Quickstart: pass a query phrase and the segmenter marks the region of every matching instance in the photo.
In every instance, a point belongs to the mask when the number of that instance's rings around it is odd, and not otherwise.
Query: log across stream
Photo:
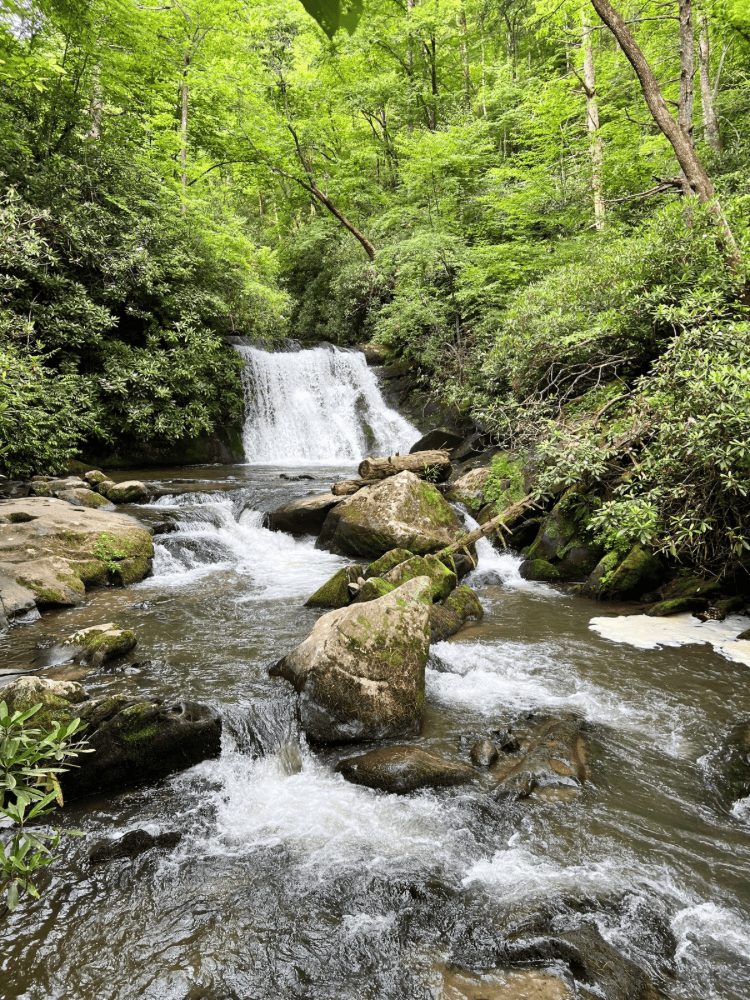
[[[344,561],[303,540],[261,528],[263,513],[294,497],[355,475],[355,466],[283,468],[315,477],[301,484],[279,479],[281,468],[240,466],[130,472],[152,484],[160,499],[131,511],[147,520],[174,520],[177,530],[156,537],[155,575],[131,589],[91,591],[84,607],[45,613],[41,620],[0,635],[3,670],[33,667],[48,675],[65,673],[55,640],[85,625],[114,620],[137,631],[138,647],[123,663],[83,679],[94,694],[114,689],[168,699],[177,694],[218,707],[224,722],[222,755],[152,786],[68,806],[63,822],[84,829],[86,838],[65,843],[62,859],[44,883],[43,899],[3,922],[2,995],[27,1000],[290,998],[310,1000],[573,997],[571,965],[560,957],[598,939],[646,972],[664,996],[678,1000],[747,1000],[750,977],[750,807],[727,801],[713,775],[712,753],[731,723],[747,712],[745,665],[728,661],[706,644],[646,650],[604,638],[589,627],[592,617],[629,610],[572,597],[567,591],[520,580],[518,558],[478,541],[479,566],[469,579],[485,603],[485,619],[433,648],[428,672],[425,723],[416,745],[466,765],[475,740],[510,726],[521,732],[539,719],[574,720],[585,744],[586,784],[574,798],[537,796],[512,800],[494,796],[489,780],[397,796],[348,783],[334,768],[353,748],[311,749],[297,731],[289,687],[268,677],[267,666],[306,636],[319,613],[302,607],[305,599]],[[136,830],[181,836],[177,845],[90,867],[86,855],[95,842]],[[526,964],[530,939],[545,942],[532,969]],[[602,996],[578,979],[579,996]]]

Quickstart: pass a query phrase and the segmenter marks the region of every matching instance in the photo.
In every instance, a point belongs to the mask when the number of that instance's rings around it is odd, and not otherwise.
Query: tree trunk
[[[741,261],[738,247],[715,194],[710,180],[691,142],[671,115],[652,69],[622,17],[607,0],[590,0],[602,20],[612,32],[637,75],[647,105],[657,125],[673,147],[674,152],[691,188],[698,196],[701,202],[707,204],[721,230],[728,247],[730,264],[735,268]]]
[[[592,165],[592,183],[596,230],[602,231],[605,227],[605,204],[603,196],[603,146],[600,129],[593,48],[593,34],[588,16],[585,9],[582,13],[583,29],[584,78],[586,98],[587,126],[589,134]]]
[[[491,534],[497,527],[503,527],[507,531],[511,530],[506,527],[505,522],[515,518],[529,507],[535,507],[536,503],[530,494],[520,501],[507,507],[499,514],[476,529],[460,537],[449,546],[437,553],[438,558],[450,553],[456,552],[473,544],[481,538]]]
[[[470,108],[471,102],[471,93],[470,68],[468,50],[468,32],[465,5],[461,4],[459,19],[460,33],[460,51],[462,67],[464,87],[464,94],[466,106]]]
[[[421,478],[432,479],[440,482],[448,479],[452,470],[448,450],[431,450],[404,455],[399,455],[383,458],[375,458],[369,457],[360,464],[358,470],[359,476],[368,480],[380,480],[397,474],[403,471],[409,471],[417,475]]]
[[[717,152],[721,152],[721,142],[718,123],[710,80],[710,40],[708,16],[702,11],[699,16],[699,63],[702,111],[706,140],[711,148]]]
[[[694,36],[692,14],[692,0],[679,0],[680,54],[680,79],[678,113],[678,123],[686,137],[693,143],[693,94],[694,64]]]
[[[374,246],[360,230],[352,223],[345,216],[323,192],[319,189],[315,183],[311,181],[309,188],[314,195],[327,209],[330,213],[335,216],[353,236],[358,240],[368,256],[370,260],[374,260],[377,252]]]
[[[181,88],[181,145],[180,156],[182,192],[183,190],[182,213],[184,214],[186,210],[185,201],[185,195],[187,187],[187,146],[188,124],[188,89],[187,80],[190,62],[190,57],[187,52],[184,56],[183,69]]]

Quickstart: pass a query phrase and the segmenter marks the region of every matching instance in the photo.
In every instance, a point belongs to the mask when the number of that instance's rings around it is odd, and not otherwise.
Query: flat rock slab
[[[150,533],[133,518],[127,515],[75,506],[55,498],[29,497],[0,502],[0,549],[0,599],[5,617],[12,617],[28,605],[29,594],[38,606],[75,605],[83,602],[86,587],[133,583],[141,579],[150,571],[153,547]]]
[[[263,520],[263,526],[274,531],[282,531],[294,534],[318,534],[332,508],[341,502],[343,498],[330,493],[293,500],[266,514]]]
[[[341,760],[335,769],[349,782],[396,794],[404,794],[427,787],[446,787],[469,783],[477,774],[472,768],[454,763],[437,753],[408,745],[387,747],[359,756]]]

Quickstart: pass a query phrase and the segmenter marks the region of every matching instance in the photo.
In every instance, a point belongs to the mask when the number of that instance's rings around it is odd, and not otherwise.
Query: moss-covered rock
[[[99,491],[103,493],[109,501],[116,504],[131,503],[139,503],[148,500],[150,494],[146,486],[141,481],[126,481],[106,488],[104,492],[100,483]]]
[[[424,482],[412,473],[405,471],[359,491],[352,496],[346,498],[328,513],[316,546],[341,554],[375,559],[395,548],[405,548],[417,554],[424,554],[444,548],[452,542],[460,527],[454,511],[434,486]]]
[[[706,599],[707,603],[711,603],[713,599],[718,597],[721,591],[721,587],[718,581],[713,579],[705,579],[691,575],[682,575],[673,579],[662,588],[661,595],[664,601],[695,598]]]
[[[140,580],[150,571],[153,548],[151,534],[134,519],[125,515],[82,507],[75,507],[56,498],[29,497],[5,502],[3,511],[11,522],[0,524],[0,601],[14,603],[14,590],[20,587],[31,593],[39,606],[74,605],[83,602],[86,587],[130,583]]]
[[[134,631],[125,629],[114,623],[92,626],[80,630],[64,639],[62,645],[79,650],[77,658],[83,665],[98,667],[107,661],[125,654],[136,646],[136,637]]]
[[[353,603],[365,603],[382,597],[396,589],[396,585],[380,577],[373,577],[365,581],[365,582],[357,594]]]
[[[307,638],[273,667],[269,673],[287,679],[297,690],[300,724],[309,737],[318,743],[334,743],[415,735],[420,731],[424,699],[424,673],[429,651],[429,626],[430,580],[418,577],[377,600],[330,612],[320,618]]]
[[[471,470],[452,483],[446,497],[449,501],[462,503],[471,511],[477,511],[485,504],[484,488],[491,476],[490,468],[482,467]]]
[[[559,571],[556,566],[546,560],[537,558],[538,559],[528,559],[520,566],[519,573],[523,579],[534,581],[555,582],[559,582],[562,578]]]
[[[51,730],[54,720],[66,725],[80,714],[76,707],[87,700],[87,695],[81,685],[75,682],[50,680],[37,677],[23,677],[0,689],[0,700],[5,701],[10,711],[26,711],[39,703],[43,706],[32,718],[28,725],[47,731]]]
[[[447,597],[456,586],[457,581],[456,572],[434,555],[414,556],[399,564],[387,573],[383,575],[383,579],[395,587],[417,577],[427,577],[430,581],[430,592],[432,601],[442,600]]]
[[[397,548],[388,552],[370,564],[364,574],[364,578],[368,579],[372,577],[382,577],[396,566],[412,557],[413,553],[411,551],[401,548]]]
[[[656,617],[664,617],[687,612],[696,612],[705,611],[708,607],[708,599],[697,597],[684,597],[660,602],[655,605],[646,611],[646,615]]]
[[[617,563],[614,569],[601,573],[595,587],[589,587],[591,577],[587,583],[587,589],[600,599],[617,599],[624,600],[636,598],[658,586],[664,574],[664,568],[660,559],[640,544],[636,544],[622,561]],[[599,564],[593,572],[599,572]]]
[[[346,606],[350,603],[349,584],[354,583],[363,575],[363,568],[359,565],[355,565],[341,568],[305,602],[305,607],[318,608],[341,608]]]
[[[414,746],[407,745],[382,748],[360,756],[344,759],[335,768],[348,782],[396,794],[405,794],[425,787],[447,787],[470,782],[475,776],[474,769],[460,763],[453,762],[437,753]]]
[[[750,602],[747,595],[740,594],[714,601],[714,606],[726,615],[738,612],[745,608]]]
[[[445,640],[459,631],[468,619],[482,620],[484,612],[481,603],[476,593],[466,585],[462,585],[454,590],[442,604],[434,604],[430,609],[430,642],[434,643]]]
[[[90,470],[85,472],[83,478],[93,487],[101,483],[107,482],[111,481],[109,477],[100,470]]]
[[[96,509],[103,506],[107,506],[109,502],[107,498],[90,489],[79,488],[68,490],[60,491],[56,494],[59,499],[77,506],[82,506]]]

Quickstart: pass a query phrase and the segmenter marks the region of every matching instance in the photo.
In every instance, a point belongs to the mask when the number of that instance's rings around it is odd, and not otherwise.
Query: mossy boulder
[[[519,572],[522,578],[531,581],[559,582],[562,578],[558,568],[550,562],[540,558],[535,559],[528,559],[522,563]]]
[[[139,481],[126,481],[106,488],[106,493],[100,486],[99,489],[106,497],[109,501],[116,504],[133,503],[139,503],[148,500],[150,494],[145,484]]]
[[[88,488],[78,488],[69,490],[60,491],[56,494],[59,499],[77,506],[82,506],[96,509],[103,506],[107,506],[109,502],[107,498],[99,494]]]
[[[449,492],[445,495],[449,501],[462,503],[471,511],[479,510],[484,504],[484,488],[491,477],[490,469],[486,467],[482,467],[471,470],[452,483]]]
[[[109,477],[100,470],[90,470],[85,472],[83,477],[87,483],[94,487],[102,483],[111,481]]]
[[[708,599],[697,597],[683,597],[657,603],[646,611],[646,615],[654,617],[664,617],[688,612],[692,613],[705,611],[708,607]]]
[[[74,506],[56,498],[29,497],[5,502],[2,509],[9,523],[0,523],[0,600],[5,608],[18,604],[19,586],[39,607],[75,605],[84,601],[86,587],[127,584],[142,579],[150,571],[153,547],[150,533],[134,519],[126,515]]]
[[[400,548],[396,548],[386,553],[368,566],[364,574],[366,580],[372,577],[382,577],[399,564],[411,558],[414,553],[408,550]]]
[[[305,607],[318,608],[341,608],[347,606],[350,602],[349,584],[354,583],[363,575],[363,568],[359,565],[342,567],[305,602]]]
[[[476,593],[465,584],[453,590],[442,604],[434,604],[430,609],[430,642],[434,643],[445,640],[459,631],[468,619],[482,620],[484,612],[481,603]]]
[[[380,748],[366,754],[341,760],[336,769],[348,782],[396,794],[406,794],[419,789],[430,787],[448,787],[470,782],[477,775],[473,768],[451,761],[440,754],[414,746],[405,745]]]
[[[707,604],[712,603],[715,598],[719,597],[721,590],[721,586],[717,580],[700,578],[693,575],[681,575],[668,582],[661,590],[662,601],[670,601],[682,599],[705,599]]]
[[[5,701],[10,712],[19,711],[24,712],[38,704],[43,706],[32,718],[29,725],[47,731],[51,729],[54,720],[66,725],[81,714],[75,707],[88,700],[87,694],[79,683],[68,681],[57,681],[34,677],[23,677],[0,689],[0,700]]]
[[[330,509],[315,547],[331,550],[338,554],[375,559],[396,548],[404,548],[421,555],[444,548],[453,541],[460,527],[455,513],[435,487],[421,480],[411,472],[405,471],[365,488]]]
[[[301,727],[313,741],[326,744],[417,735],[421,727],[424,698],[425,668],[429,651],[429,629],[430,579],[417,577],[377,600],[330,612],[320,618],[307,638],[273,667],[269,674],[287,679],[298,693],[298,708]]]
[[[660,559],[638,542],[622,560],[612,551],[602,558],[584,585],[583,594],[601,599],[624,600],[633,599],[656,588],[661,582],[665,570]]]
[[[365,603],[382,597],[396,589],[396,585],[380,577],[373,577],[365,581],[355,598],[353,603]]]
[[[455,572],[434,555],[414,556],[399,564],[387,573],[382,578],[396,588],[411,579],[419,577],[427,577],[430,581],[430,595],[433,602],[447,597],[456,586],[457,580]]]
[[[290,501],[282,505],[275,510],[266,514],[263,520],[263,526],[273,531],[281,531],[293,534],[310,534],[317,535],[320,531],[330,510],[342,502],[342,498],[329,493],[300,498]]]
[[[585,580],[596,567],[603,554],[603,547],[591,539],[585,529],[587,520],[586,497],[577,490],[572,489],[567,491],[556,506],[544,520],[528,550],[528,557],[530,561],[542,560],[552,563],[557,570],[561,580]]]
[[[105,662],[125,654],[135,647],[137,639],[133,630],[124,629],[114,623],[108,623],[82,629],[64,639],[62,645],[73,648],[78,651],[77,659],[84,665],[96,668]]]

